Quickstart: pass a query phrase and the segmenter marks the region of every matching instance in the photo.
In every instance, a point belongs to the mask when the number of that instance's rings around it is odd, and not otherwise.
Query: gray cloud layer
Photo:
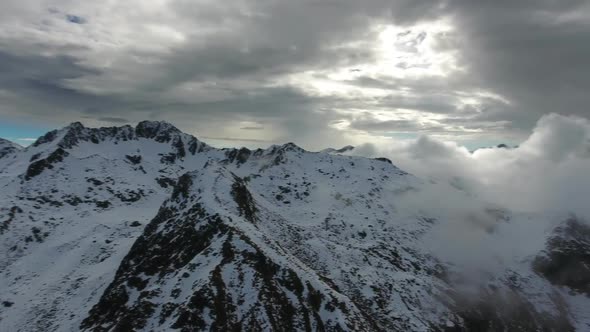
[[[0,112],[5,119],[46,122],[50,127],[77,120],[93,125],[117,124],[145,119],[166,119],[199,136],[238,138],[253,141],[295,141],[310,148],[343,145],[395,133],[428,133],[463,140],[523,138],[542,115],[554,112],[588,117],[590,98],[584,89],[590,85],[590,7],[586,1],[357,1],[232,1],[221,5],[214,1],[127,2],[114,4],[92,4],[66,0],[38,1],[27,0],[4,5],[0,18]]]

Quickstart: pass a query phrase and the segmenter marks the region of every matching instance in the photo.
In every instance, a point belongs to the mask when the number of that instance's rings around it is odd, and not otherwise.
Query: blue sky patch
[[[39,137],[45,134],[49,129],[37,126],[31,125],[22,124],[6,122],[0,122],[0,137],[14,142],[23,146],[27,146],[33,142]]]

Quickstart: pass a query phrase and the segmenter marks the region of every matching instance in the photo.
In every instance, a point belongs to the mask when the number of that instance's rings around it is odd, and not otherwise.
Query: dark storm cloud
[[[87,108],[92,108],[96,105],[101,107],[112,105],[113,101],[106,98],[92,95],[64,85],[64,80],[90,75],[99,74],[97,70],[88,68],[78,64],[79,59],[65,55],[52,56],[32,55],[16,55],[0,51],[0,89],[8,92],[16,97],[3,102],[1,107],[2,111],[7,113],[28,114],[32,116],[50,117],[54,113],[58,118],[62,116],[59,112],[67,113],[69,109],[79,112]]]
[[[98,74],[97,70],[89,69],[78,64],[79,60],[67,55],[49,56],[13,54],[4,51],[0,51],[0,71],[2,74],[0,77],[0,86],[5,89],[10,89],[29,88],[34,89],[39,88],[38,84],[45,86],[51,86],[55,89],[65,89],[62,84],[62,79],[68,79],[75,78],[90,74]]]
[[[189,42],[160,59],[154,69],[158,79],[142,87],[151,90],[163,89],[172,85],[195,80],[244,78],[264,81],[282,74],[291,73],[313,68],[324,69],[336,66],[370,62],[374,60],[372,52],[361,47],[348,47],[339,44],[360,38],[368,33],[371,22],[406,24],[432,16],[439,5],[429,1],[369,1],[360,3],[356,1],[308,1],[299,2],[283,1],[248,2],[249,9],[254,15],[247,15],[238,7],[234,8],[230,6],[203,8],[188,1],[175,1],[173,7],[182,21],[218,23],[228,22],[232,29],[205,36],[188,33]],[[340,47],[330,48],[336,44]]]
[[[487,99],[481,112],[461,118],[455,118],[458,124],[465,120],[475,123],[511,122],[511,128],[531,129],[541,116],[552,112],[577,115],[585,117],[590,116],[590,96],[586,91],[590,82],[590,6],[587,1],[446,1],[440,15],[452,15],[456,30],[447,45],[441,44],[441,48],[458,48],[461,64],[467,67],[469,73],[441,80],[381,80],[369,77],[360,77],[353,83],[363,86],[394,90],[402,87],[419,93],[411,97],[391,97],[381,100],[381,104],[396,108],[406,108],[437,113],[455,113],[460,110],[453,103],[454,93],[472,86],[487,89],[505,98],[509,103],[491,99]],[[445,121],[453,122],[453,116]]]
[[[62,123],[82,118],[105,123],[119,124],[147,119],[164,119],[213,135],[204,123],[224,124],[234,121],[236,126],[252,133],[280,127],[281,139],[299,141],[300,135],[342,135],[329,126],[346,118],[354,129],[377,133],[386,130],[433,132],[441,129],[406,120],[376,121],[345,116],[335,110],[352,112],[377,110],[383,112],[413,111],[426,117],[436,115],[441,128],[459,127],[500,132],[527,130],[544,114],[555,112],[588,116],[590,97],[585,90],[590,84],[590,32],[589,7],[586,1],[478,1],[456,0],[424,1],[333,1],[251,1],[223,4],[177,0],[161,8],[149,3],[99,6],[104,15],[88,4],[57,4],[50,10],[30,1],[6,6],[0,26],[0,112],[9,117],[27,117]],[[420,47],[430,39],[437,51],[454,51],[459,66],[465,69],[445,76],[408,76],[404,78],[365,74],[363,65],[376,62],[375,43],[378,24],[393,24],[402,28],[391,45],[398,50],[418,55]],[[391,92],[380,96],[363,95],[345,96],[310,93],[303,82],[284,79],[302,72],[313,72],[313,78],[329,79],[327,72],[345,67],[357,77],[341,82],[360,89],[377,89]],[[416,28],[416,24],[449,17],[454,28],[451,33],[434,35]],[[400,61],[391,66],[405,71],[430,70],[431,62]],[[477,95],[478,105],[460,103],[470,94]],[[239,122],[265,123],[261,126],[240,125]],[[479,91],[486,91],[501,97],[494,97]],[[127,34],[131,34],[129,43],[125,44]]]
[[[543,1],[450,1],[448,9],[454,16],[459,29],[462,59],[472,73],[483,85],[504,96],[512,102],[512,106],[496,110],[489,117],[514,121],[516,126],[531,128],[541,115],[551,112],[589,116],[590,95],[586,91],[590,83],[590,10],[588,1]]]
[[[197,5],[193,2],[176,1],[171,3],[171,8],[177,15],[177,22],[186,22],[189,27],[198,27],[201,22],[222,26],[226,23],[235,28],[203,35],[196,29],[194,33],[186,31],[186,42],[172,48],[170,52],[155,55],[131,48],[127,54],[113,58],[105,72],[89,70],[100,66],[83,67],[78,64],[84,60],[91,65],[94,59],[75,59],[65,47],[66,54],[48,57],[37,55],[5,59],[2,74],[8,72],[11,82],[2,81],[2,88],[28,99],[26,105],[14,105],[11,113],[24,113],[45,115],[61,109],[56,117],[71,119],[75,111],[100,121],[118,123],[117,111],[140,111],[124,115],[136,121],[146,117],[166,118],[172,121],[184,114],[191,114],[196,121],[222,117],[229,119],[273,118],[280,122],[300,123],[289,118],[295,116],[314,116],[318,106],[318,99],[301,92],[299,88],[291,86],[265,87],[261,85],[282,74],[294,73],[304,69],[325,68],[339,64],[371,62],[372,52],[360,48],[341,46],[334,48],[329,47],[365,35],[372,20],[409,22],[427,12],[428,2],[422,2],[418,10],[412,10],[416,1],[393,4],[388,1],[372,1],[364,5],[353,1],[257,2],[247,3],[248,11],[255,13],[255,17],[244,14],[244,10],[238,6]],[[213,101],[196,99],[187,102],[163,97],[165,93],[186,82],[207,82],[215,79],[216,89],[225,92],[223,99]],[[88,83],[75,81],[81,77],[88,80],[104,79],[107,92],[96,93]],[[50,49],[58,52],[62,49],[45,40],[30,40],[39,52]],[[27,47],[26,42],[6,39],[2,43],[17,50]],[[74,23],[88,23],[86,17],[79,15],[66,15],[67,21]],[[34,77],[16,69],[23,67],[36,68]],[[122,95],[117,91],[120,81],[131,88]],[[55,9],[47,13],[60,16],[65,10]],[[53,24],[43,23],[42,30],[53,29]],[[233,80],[243,80],[245,84],[236,84]],[[149,58],[150,66],[142,65]],[[146,72],[150,74],[149,79],[142,76]],[[80,45],[86,45],[86,40],[80,40]],[[91,16],[88,21],[96,23]]]

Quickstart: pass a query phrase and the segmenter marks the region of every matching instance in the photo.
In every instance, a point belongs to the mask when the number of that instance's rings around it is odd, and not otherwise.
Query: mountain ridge
[[[460,262],[449,262],[428,244],[455,219],[422,201],[433,185],[399,169],[391,161],[307,151],[292,143],[261,149],[216,149],[164,122],[143,122],[134,127],[87,128],[79,123],[48,133],[32,145],[0,159],[0,193],[3,204],[0,208],[0,299],[11,305],[0,306],[0,329],[72,331],[143,330],[219,330],[244,329],[263,330],[428,331],[533,330],[566,331],[590,327],[590,318],[584,310],[588,295],[538,272],[548,266],[567,273],[552,249],[562,243],[543,233],[537,246],[503,264],[503,270],[467,286]],[[457,190],[445,187],[445,193],[473,208],[464,221],[494,242],[530,218],[483,204]],[[538,215],[539,221],[557,236],[567,230],[551,216]],[[575,228],[574,238],[585,242],[586,228]],[[553,257],[550,264],[538,257]]]

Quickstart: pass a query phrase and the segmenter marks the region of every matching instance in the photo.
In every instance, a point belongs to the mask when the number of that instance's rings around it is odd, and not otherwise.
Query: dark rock
[[[36,140],[32,145],[34,147],[36,147],[42,144],[48,143],[53,141],[57,137],[58,131],[59,130],[54,130],[47,133],[41,137]]]
[[[256,217],[257,208],[255,204],[251,194],[248,190],[246,186],[244,181],[240,178],[236,176],[233,183],[231,193],[239,208],[240,214],[244,216],[249,222],[255,223]]]
[[[179,158],[184,158],[186,154],[183,141],[182,140],[178,135],[177,137],[175,137],[172,146],[176,149],[176,153]]]
[[[590,296],[590,226],[573,216],[563,224],[555,229],[553,234],[549,239],[546,245],[546,250],[533,261],[533,269],[539,274],[543,276],[553,284],[569,287],[573,290]]]
[[[98,208],[102,208],[104,209],[110,207],[111,205],[110,201],[106,200],[104,201],[96,201],[95,203]]]
[[[376,160],[385,162],[391,164],[393,164],[391,160],[387,158],[381,157],[377,158],[373,158]]]
[[[575,331],[568,318],[565,308],[561,307],[560,311],[556,316],[543,312],[537,311],[533,305],[516,292],[508,290],[493,290],[482,289],[479,294],[474,294],[470,296],[464,296],[457,293],[451,295],[455,302],[450,306],[456,310],[455,326],[440,328],[435,330],[447,332],[469,332],[492,331],[511,331],[534,332],[538,331],[555,332],[571,332]],[[558,298],[554,299],[558,307],[562,305]]]
[[[141,155],[127,155],[125,156],[128,161],[135,165],[141,163],[142,158]]]
[[[25,176],[25,179],[28,180],[42,173],[46,169],[52,169],[54,164],[61,162],[66,157],[70,154],[61,148],[58,148],[46,158],[31,163],[27,169]]]
[[[239,149],[231,149],[227,151],[226,152],[226,157],[228,162],[231,163],[236,162],[237,166],[244,163],[248,160],[252,153],[252,151],[244,147],[243,147],[238,150]]]
[[[175,135],[182,132],[172,125],[166,122],[150,121],[142,121],[136,126],[135,131],[137,137],[141,137],[146,138],[153,139],[161,143],[170,142]]]
[[[137,191],[133,190],[127,190],[123,193],[120,192],[115,194],[115,197],[119,198],[122,202],[125,202],[130,203],[138,201],[143,197],[146,195],[142,189],[138,189]]]
[[[22,213],[23,211],[20,207],[16,206],[12,206],[9,210],[8,213],[8,217],[6,220],[0,221],[0,234],[3,234],[8,228],[10,224],[14,219],[17,213]]]
[[[203,152],[206,148],[206,145],[195,138],[193,137],[188,143],[188,149],[191,154],[194,155],[197,153]]]
[[[93,184],[93,185],[98,186],[102,185],[104,182],[94,178],[88,178],[86,181]]]
[[[176,184],[175,180],[165,177],[160,177],[156,179],[156,182],[163,188],[174,187]]]
[[[183,174],[178,180],[177,184],[175,185],[174,190],[172,194],[172,199],[177,199],[178,197],[182,197],[187,198],[189,194],[189,190],[192,184],[192,178],[190,174]]]

